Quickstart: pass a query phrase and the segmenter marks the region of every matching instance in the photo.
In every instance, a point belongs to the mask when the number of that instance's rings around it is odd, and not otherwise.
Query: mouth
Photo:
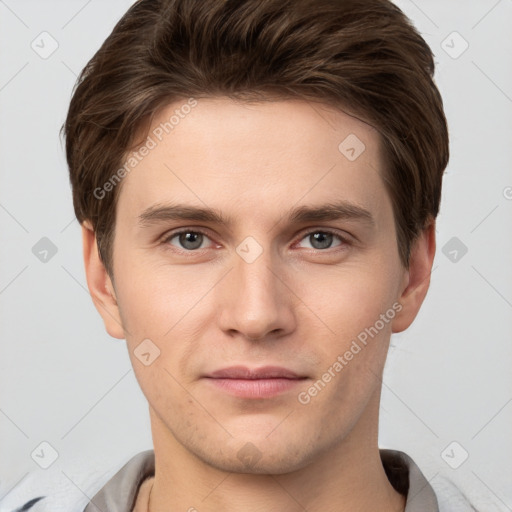
[[[215,388],[240,398],[253,399],[257,399],[270,398],[292,390],[306,379],[307,377],[299,375],[291,370],[285,368],[273,366],[269,366],[253,369],[242,366],[235,366],[213,372],[203,377]]]

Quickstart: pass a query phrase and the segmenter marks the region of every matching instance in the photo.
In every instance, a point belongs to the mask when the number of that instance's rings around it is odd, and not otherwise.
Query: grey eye
[[[205,237],[202,233],[194,231],[182,231],[184,232],[177,233],[169,237],[168,241],[170,244],[172,239],[178,238],[179,244],[181,244],[177,247],[192,251],[200,248],[203,242]]]
[[[303,240],[308,240],[311,248],[319,250],[329,248],[333,246],[333,240],[336,238],[342,242],[336,245],[341,245],[343,243],[343,239],[338,235],[334,233],[327,231],[321,231],[317,230],[309,233],[304,236]]]

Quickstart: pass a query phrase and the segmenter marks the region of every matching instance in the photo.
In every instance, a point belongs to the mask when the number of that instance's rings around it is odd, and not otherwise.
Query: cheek
[[[144,392],[157,395],[161,392],[155,382],[161,382],[167,393],[173,394],[172,387],[176,384],[173,377],[186,386],[188,376],[182,371],[189,366],[191,355],[195,353],[202,338],[201,327],[204,323],[207,301],[203,298],[218,278],[212,275],[201,276],[197,270],[183,266],[172,269],[168,266],[155,266],[133,258],[130,267],[119,265],[118,305],[123,324],[125,328],[127,345],[136,376]],[[146,366],[149,358],[152,362]]]
[[[187,424],[187,429],[183,428],[184,431],[188,431],[192,424],[198,423],[192,420],[200,414],[200,407],[197,401],[193,399],[191,394],[187,392],[187,387],[180,375],[176,375],[176,372],[168,367],[168,362],[162,356],[157,359],[149,366],[141,365],[139,361],[133,359],[132,362],[136,378],[142,391],[148,402],[156,411],[168,420],[172,418],[171,423],[176,423]]]
[[[137,335],[162,337],[169,333],[179,321],[192,311],[207,291],[214,276],[202,278],[196,269],[188,268],[184,265],[173,268],[167,265],[157,265],[146,261],[142,258],[133,258],[130,264],[119,265],[119,304],[127,330],[131,333]]]
[[[312,317],[325,335],[324,343],[321,338],[315,347],[315,351],[320,357],[321,361],[317,368],[320,389],[326,381],[329,389],[319,401],[330,400],[338,404],[341,410],[346,410],[347,404],[363,403],[370,395],[372,391],[379,382],[379,375],[386,359],[391,331],[391,323],[396,313],[393,307],[395,300],[393,271],[381,272],[382,268],[368,266],[356,268],[355,264],[352,268],[338,269],[330,274],[326,283],[318,276],[311,276],[318,286],[309,288],[307,296],[321,322]]]
[[[354,268],[330,276],[329,284],[317,281],[318,287],[310,290],[308,298],[315,305],[314,310],[322,322],[313,321],[321,326],[326,338],[319,339],[315,349],[321,360],[317,368],[317,385],[319,398],[316,406],[331,401],[337,405],[336,411],[340,414],[358,404],[362,408],[380,382],[380,374],[388,352],[392,321],[396,314],[392,280],[369,270],[365,272]]]
[[[316,274],[310,271],[308,279],[313,285],[307,285],[302,288],[306,303],[318,317],[331,335],[335,335],[339,340],[346,340],[357,335],[366,328],[373,326],[379,318],[391,308],[396,299],[396,279],[394,270],[388,267],[387,271],[377,265],[368,265],[360,266],[352,265],[348,267],[341,267],[328,273],[323,269]],[[378,330],[383,330],[380,322]]]

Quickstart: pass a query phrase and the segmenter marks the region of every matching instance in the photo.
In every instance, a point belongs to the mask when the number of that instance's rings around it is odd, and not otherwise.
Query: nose
[[[290,273],[283,270],[284,266],[273,258],[269,251],[265,251],[254,261],[250,262],[246,261],[237,254],[234,255],[233,267],[221,284],[217,292],[221,295],[217,297],[220,310],[218,316],[220,328],[232,337],[239,336],[251,341],[256,341],[279,337],[293,331],[296,325],[295,306],[297,299],[292,290],[293,286],[290,282]]]

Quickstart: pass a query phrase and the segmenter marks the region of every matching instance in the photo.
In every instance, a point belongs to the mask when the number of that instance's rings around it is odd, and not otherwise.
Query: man
[[[436,494],[412,459],[403,452],[378,449],[378,416],[383,370],[391,336],[410,327],[427,293],[435,250],[435,220],[438,213],[443,173],[448,161],[448,134],[441,98],[433,80],[434,64],[429,47],[398,8],[386,0],[226,0],[140,0],[129,9],[80,76],[64,128],[75,210],[82,227],[88,289],[110,335],[126,341],[136,376],[149,404],[154,449],[137,455],[99,491],[84,511],[302,511],[437,511],[447,497]]]

